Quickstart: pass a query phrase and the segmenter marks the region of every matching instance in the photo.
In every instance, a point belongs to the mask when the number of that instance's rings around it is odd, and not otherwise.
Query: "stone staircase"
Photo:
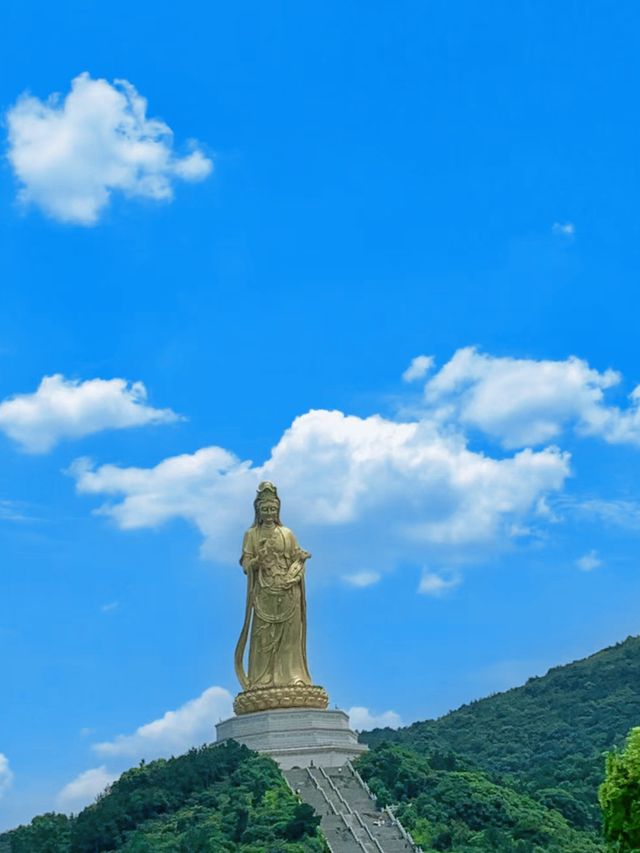
[[[423,853],[390,810],[378,808],[375,797],[349,761],[341,767],[310,767],[283,771],[292,790],[305,802],[312,806],[321,819],[321,829],[327,841],[331,853]]]

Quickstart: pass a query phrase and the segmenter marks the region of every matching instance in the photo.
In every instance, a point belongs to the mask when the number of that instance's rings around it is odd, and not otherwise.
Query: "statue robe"
[[[247,617],[239,645],[246,641],[249,617],[251,620],[249,662],[246,689],[285,686],[296,684],[311,685],[306,656],[306,609],[304,583],[304,558],[294,535],[288,528],[278,525],[266,534],[259,526],[250,528],[245,535],[241,563],[248,575],[248,596]]]

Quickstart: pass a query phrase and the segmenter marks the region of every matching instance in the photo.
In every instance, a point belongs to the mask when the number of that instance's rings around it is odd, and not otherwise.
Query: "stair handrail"
[[[384,851],[380,844],[378,840],[371,832],[367,824],[363,821],[361,815],[356,810],[354,813],[361,826],[368,836],[371,841],[380,853],[384,853]]]
[[[389,806],[385,806],[383,809],[389,816],[393,825],[397,827],[403,838],[410,846],[414,853],[423,853],[422,848],[418,845],[416,843],[409,832],[408,832]]]
[[[341,792],[335,784],[331,777],[327,774],[323,767],[319,767],[321,773],[337,796],[339,800],[346,808],[348,813],[352,813],[352,809],[350,805],[344,797]]]
[[[355,768],[352,763],[350,759],[347,759],[346,765],[352,774],[357,780],[360,784],[365,790],[368,795],[373,801],[377,801],[377,796],[373,793],[365,780],[361,776]]]
[[[326,791],[321,785],[319,780],[314,777],[311,773],[318,790],[321,791],[327,802],[330,804],[334,814],[340,813],[328,796]],[[322,767],[316,769],[320,770],[321,774],[326,778],[328,778]],[[338,794],[338,803],[340,806],[340,796],[336,790],[336,794]]]
[[[423,853],[422,849],[414,840],[411,835],[387,805],[381,810],[387,812],[391,819],[393,825],[397,826],[403,838],[410,846],[414,853]],[[345,765],[374,802],[377,802],[377,796],[371,790],[366,782],[353,765],[349,758]],[[372,839],[379,848],[379,844],[376,839],[372,837]],[[370,836],[371,834],[365,824],[363,824]]]
[[[342,812],[340,812],[339,815],[343,822],[346,828],[352,836],[354,840],[364,853],[369,853],[369,852],[362,841],[356,834],[352,826],[347,820],[346,815]]]
[[[336,809],[334,805],[318,782],[318,781],[311,772],[311,769],[307,766],[306,771],[309,777],[316,788],[320,793],[330,808],[334,815],[338,815],[339,813]]]
[[[286,783],[294,796],[296,796],[299,801],[302,802],[302,799],[299,793],[293,787],[287,776],[283,773]],[[333,847],[324,833],[323,832],[323,836],[325,844],[329,853],[338,853]],[[0,853],[2,853],[1,849]]]

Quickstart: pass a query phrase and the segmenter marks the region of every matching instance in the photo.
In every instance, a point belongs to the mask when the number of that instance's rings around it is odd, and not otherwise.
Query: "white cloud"
[[[115,740],[93,744],[93,750],[103,758],[153,759],[181,754],[192,748],[215,739],[215,724],[220,720],[232,716],[232,695],[222,687],[210,687],[195,699],[189,701],[176,710],[167,711],[162,717],[139,727],[133,734],[116,736]]]
[[[363,418],[322,410],[301,415],[285,432],[264,465],[255,466],[218,447],[203,448],[195,453],[168,458],[151,468],[104,465],[96,468],[83,459],[70,468],[81,493],[111,496],[112,500],[100,509],[123,528],[155,527],[171,519],[182,518],[196,525],[205,537],[204,553],[219,562],[235,563],[243,529],[248,526],[256,484],[263,478],[277,482],[283,501],[283,517],[316,556],[309,569],[351,575],[354,565],[367,565],[367,571],[379,572],[406,561],[477,558],[483,548],[495,548],[518,519],[528,518],[546,493],[560,489],[569,473],[569,456],[552,447],[536,452],[528,449],[500,460],[469,450],[463,436],[427,420],[401,423],[376,416]]]
[[[10,768],[9,762],[6,756],[2,753],[0,753],[0,800],[11,786],[13,781],[13,774]]]
[[[193,150],[187,156],[177,157],[173,152],[173,133],[163,121],[146,117],[147,102],[127,80],[116,80],[112,84],[103,79],[93,79],[85,72],[72,80],[70,92],[62,99],[56,94],[43,101],[25,93],[7,113],[9,144],[8,157],[21,187],[19,197],[25,203],[35,204],[55,220],[88,226],[94,225],[109,202],[113,191],[159,201],[172,200],[174,180],[200,181],[212,171],[212,162],[192,143]]]
[[[574,223],[570,222],[561,223],[559,222],[555,222],[552,227],[553,234],[566,237],[573,237],[575,234],[575,227]]]
[[[351,728],[356,731],[367,731],[376,728],[390,728],[394,729],[399,728],[402,724],[401,718],[395,711],[389,710],[377,715],[370,712],[366,707],[354,706],[347,712],[349,716]]]
[[[355,573],[344,575],[343,578],[344,582],[353,587],[362,588],[374,585],[381,579],[380,573],[369,571],[361,571]]]
[[[448,577],[444,577],[436,573],[424,570],[422,574],[418,589],[419,593],[435,597],[439,597],[445,594],[460,584],[461,580],[458,575],[453,575]]]
[[[469,348],[459,350],[426,384],[424,403],[411,420],[350,416],[338,411],[312,410],[294,420],[262,464],[239,460],[230,450],[214,446],[163,460],[151,468],[98,465],[78,459],[70,469],[80,493],[107,498],[98,511],[125,529],[157,527],[178,517],[196,526],[204,536],[203,554],[219,563],[235,564],[242,533],[251,521],[251,505],[257,483],[263,478],[277,482],[283,501],[283,517],[314,556],[308,570],[320,577],[337,576],[353,586],[366,586],[400,563],[433,567],[423,575],[418,591],[428,595],[442,594],[460,582],[463,563],[482,562],[502,548],[512,548],[517,539],[539,537],[540,527],[559,520],[549,512],[549,498],[561,491],[569,474],[570,456],[552,445],[536,450],[529,446],[556,439],[564,429],[603,437],[606,441],[640,441],[640,391],[635,392],[626,410],[607,405],[603,393],[621,381],[614,370],[599,372],[578,358],[556,361],[491,357]],[[498,440],[506,450],[496,454],[469,449],[467,433],[475,429]],[[452,574],[437,570],[444,565]]]
[[[72,812],[76,813],[95,800],[98,795],[104,791],[106,787],[118,778],[117,774],[110,773],[104,765],[83,772],[61,789],[56,798],[58,807],[67,812]]]
[[[432,356],[420,355],[413,358],[408,368],[402,373],[402,379],[406,382],[412,382],[423,378],[432,367],[434,363],[434,359]]]
[[[428,411],[435,411],[441,420],[480,430],[509,449],[546,443],[558,437],[564,429],[572,426],[579,435],[598,436],[611,443],[629,443],[640,445],[640,385],[630,394],[630,403],[626,409],[606,405],[603,392],[621,383],[620,374],[610,369],[602,372],[593,369],[583,360],[573,357],[560,361],[495,357],[479,353],[474,347],[459,349],[447,364],[425,384],[425,401]]]
[[[588,572],[592,571],[602,566],[602,561],[598,556],[595,550],[590,551],[576,560],[576,565],[581,571]]]
[[[101,606],[100,610],[104,613],[109,613],[113,612],[119,608],[119,601],[111,601]]]
[[[146,404],[147,391],[142,382],[130,383],[123,379],[91,379],[83,382],[65,379],[61,374],[44,377],[35,393],[16,395],[0,403],[0,430],[22,446],[25,451],[32,453],[44,453],[63,439],[79,438],[103,430],[173,422],[179,417],[169,409],[155,409]]]

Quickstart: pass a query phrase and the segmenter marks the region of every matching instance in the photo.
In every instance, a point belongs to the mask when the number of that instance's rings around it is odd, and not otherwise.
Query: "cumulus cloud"
[[[13,779],[13,774],[10,768],[9,762],[6,756],[2,753],[0,753],[0,797],[1,799],[11,786]]]
[[[543,495],[561,488],[569,472],[569,456],[554,448],[521,451],[510,457],[498,459],[468,449],[464,437],[429,421],[395,422],[376,415],[365,418],[320,409],[297,418],[279,441],[264,464],[256,466],[219,447],[203,448],[195,453],[171,457],[150,468],[104,465],[97,467],[82,459],[70,469],[81,493],[110,497],[100,510],[123,528],[155,527],[177,517],[195,524],[205,537],[204,553],[219,562],[237,562],[238,539],[250,520],[250,507],[258,481],[267,478],[277,483],[283,500],[283,517],[314,554],[319,570],[351,575],[354,565],[366,565],[369,572],[379,572],[404,561],[472,556],[476,558],[483,548],[494,547],[520,518],[531,516]]]
[[[576,560],[576,565],[581,571],[588,572],[592,571],[602,566],[602,561],[598,556],[596,550],[592,550]]]
[[[344,582],[353,587],[362,588],[374,585],[379,582],[381,577],[379,572],[361,571],[349,574],[343,576]]]
[[[294,420],[262,463],[238,459],[229,449],[213,446],[165,459],[150,467],[99,466],[84,458],[69,468],[80,493],[103,498],[99,512],[113,519],[122,529],[151,528],[179,518],[196,526],[204,536],[203,554],[219,563],[236,563],[241,532],[251,522],[251,504],[258,481],[269,478],[278,484],[283,501],[283,517],[314,555],[309,571],[321,577],[334,576],[353,586],[367,586],[400,563],[436,567],[423,574],[418,590],[425,595],[442,595],[460,582],[463,563],[480,562],[519,539],[538,536],[539,526],[556,520],[550,513],[548,500],[561,491],[570,472],[570,455],[554,446],[534,447],[557,439],[565,429],[611,441],[640,442],[640,390],[634,391],[626,409],[608,405],[604,394],[621,381],[614,370],[597,371],[575,356],[562,361],[493,357],[465,347],[427,380],[421,409],[405,420],[347,415],[339,411],[312,410]],[[472,449],[468,441],[481,433],[503,445],[499,453]],[[450,575],[436,569],[447,566]]]
[[[402,375],[402,379],[406,382],[412,382],[423,378],[432,367],[434,363],[434,359],[432,356],[420,355],[412,359],[411,363]]]
[[[78,438],[104,430],[173,422],[179,417],[169,409],[156,409],[146,404],[147,393],[143,382],[130,383],[123,379],[91,379],[83,382],[65,379],[61,374],[44,377],[34,393],[16,395],[0,403],[0,429],[29,453],[44,453],[64,439]]]
[[[572,427],[580,435],[598,436],[611,443],[640,444],[640,385],[630,394],[628,406],[624,409],[606,404],[604,392],[621,383],[620,373],[610,369],[600,372],[590,367],[586,361],[573,357],[560,361],[524,359],[489,356],[470,347],[461,349],[425,384],[425,403],[429,411],[435,410],[441,419],[454,422],[465,428],[474,428],[497,440],[507,449],[543,444],[555,439],[567,428]]]
[[[446,577],[431,571],[424,570],[418,587],[418,592],[425,595],[429,595],[435,597],[439,597],[445,594],[460,584],[460,577],[457,575]]]
[[[130,197],[140,197],[160,201],[172,200],[175,180],[199,181],[208,176],[213,164],[193,142],[189,153],[179,158],[173,151],[173,132],[163,121],[146,117],[147,102],[129,81],[93,79],[85,72],[72,80],[70,92],[63,98],[55,93],[45,101],[28,94],[22,95],[7,114],[9,145],[8,157],[20,185],[21,202],[35,204],[51,217],[60,221],[88,226],[95,225],[115,191]]]
[[[401,718],[395,711],[389,710],[379,714],[372,714],[367,707],[353,706],[348,712],[351,728],[357,731],[364,731],[376,728],[390,728],[394,729],[399,728],[402,724]]]
[[[56,798],[58,807],[64,811],[76,813],[96,799],[118,776],[108,771],[105,765],[83,772],[61,789]]]
[[[181,754],[192,748],[215,739],[215,724],[220,720],[232,716],[232,696],[226,689],[219,687],[209,687],[198,697],[187,702],[177,709],[168,711],[160,718],[141,726],[133,734],[117,736],[114,740],[93,744],[93,750],[103,758],[152,759]]]

